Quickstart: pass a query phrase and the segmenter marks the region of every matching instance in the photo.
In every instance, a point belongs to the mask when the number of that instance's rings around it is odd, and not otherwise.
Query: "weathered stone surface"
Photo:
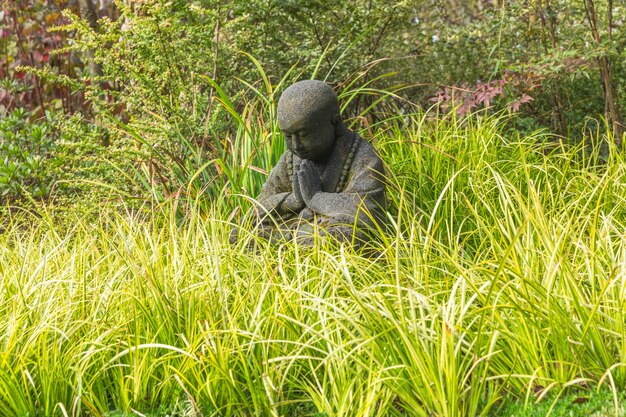
[[[283,132],[288,150],[282,155],[278,163],[272,170],[257,200],[257,235],[274,240],[295,240],[301,244],[309,245],[313,243],[313,233],[317,227],[317,233],[321,236],[329,236],[359,247],[370,238],[370,233],[383,223],[386,202],[383,164],[371,145],[352,131],[346,128],[340,118],[338,100],[331,87],[320,81],[307,80],[293,84],[281,96],[278,106],[278,124]]]

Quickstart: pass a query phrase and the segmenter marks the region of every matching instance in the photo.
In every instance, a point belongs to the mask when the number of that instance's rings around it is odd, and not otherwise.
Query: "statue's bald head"
[[[287,88],[281,96],[278,105],[278,124],[283,133],[288,149],[299,157],[316,161],[321,161],[327,158],[332,150],[337,136],[341,131],[342,125],[339,113],[339,106],[337,96],[330,86],[320,81],[308,80],[298,82]]]
[[[338,100],[337,96],[332,88],[327,84],[321,81],[313,80],[304,80],[295,83],[287,88],[280,97],[278,104],[278,110],[277,114],[278,118],[279,126],[288,126],[298,119],[307,118],[319,119],[320,124],[326,122],[326,119],[333,119],[338,118],[340,112]]]

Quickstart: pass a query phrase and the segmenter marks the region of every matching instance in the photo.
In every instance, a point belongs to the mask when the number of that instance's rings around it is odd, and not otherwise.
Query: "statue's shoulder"
[[[356,158],[368,162],[371,164],[376,165],[382,162],[377,152],[371,143],[356,133],[354,133],[355,138],[358,142],[358,148]]]
[[[285,182],[286,185],[287,178],[290,178],[293,173],[293,161],[292,154],[289,150],[285,150],[287,151],[283,152],[274,166],[270,167],[270,171],[268,180],[274,182],[281,183]]]
[[[283,167],[288,165],[292,163],[293,155],[289,150],[285,150],[281,155],[274,168]]]

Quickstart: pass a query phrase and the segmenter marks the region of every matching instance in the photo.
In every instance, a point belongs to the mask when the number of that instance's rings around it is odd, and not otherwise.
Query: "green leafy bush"
[[[28,195],[34,197],[45,197],[49,192],[53,180],[51,173],[62,161],[55,155],[57,134],[54,128],[54,120],[48,119],[35,123],[29,122],[29,113],[19,107],[0,120],[0,201],[6,201],[13,198],[24,198]]]
[[[81,116],[63,117],[59,114],[46,114],[46,118],[33,121],[30,113],[23,109],[17,108],[0,119],[0,203],[23,204],[33,199],[49,201],[53,200],[72,207],[77,208],[75,204],[84,205],[92,204],[113,188],[119,194],[130,196],[136,191],[131,183],[115,169],[116,165],[128,170],[140,156],[132,152],[132,145],[125,141],[119,146],[109,147],[101,145],[102,136],[107,133],[101,128],[85,122]]]

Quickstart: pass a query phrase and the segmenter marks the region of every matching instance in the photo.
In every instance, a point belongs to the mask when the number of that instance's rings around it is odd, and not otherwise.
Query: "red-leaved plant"
[[[83,71],[84,65],[82,61],[68,52],[56,53],[52,52],[67,45],[67,33],[48,30],[55,26],[67,23],[61,14],[62,9],[69,7],[76,7],[75,3],[68,0],[16,0],[1,3],[0,8],[0,112],[5,113],[17,108],[29,109],[32,118],[41,117],[47,110],[62,111],[68,114],[84,110],[86,104],[83,96],[79,94],[72,94],[69,88],[46,80],[33,74],[20,71],[20,67],[30,67],[38,69],[44,69],[53,75],[64,75],[70,78]]]
[[[447,86],[436,92],[435,94],[429,101],[436,104],[440,110],[447,113],[453,109],[457,116],[463,116],[475,110],[492,108],[493,104],[500,100],[504,100],[507,96],[511,95],[511,88],[505,88],[508,86],[519,86],[519,81],[516,76],[506,71],[501,79],[494,80],[487,82],[477,81],[474,86],[467,83],[462,84],[459,86]],[[527,103],[533,100],[531,96],[525,92],[523,92],[503,106],[511,112],[517,112],[523,104]],[[527,85],[526,90],[531,91],[535,86]]]

